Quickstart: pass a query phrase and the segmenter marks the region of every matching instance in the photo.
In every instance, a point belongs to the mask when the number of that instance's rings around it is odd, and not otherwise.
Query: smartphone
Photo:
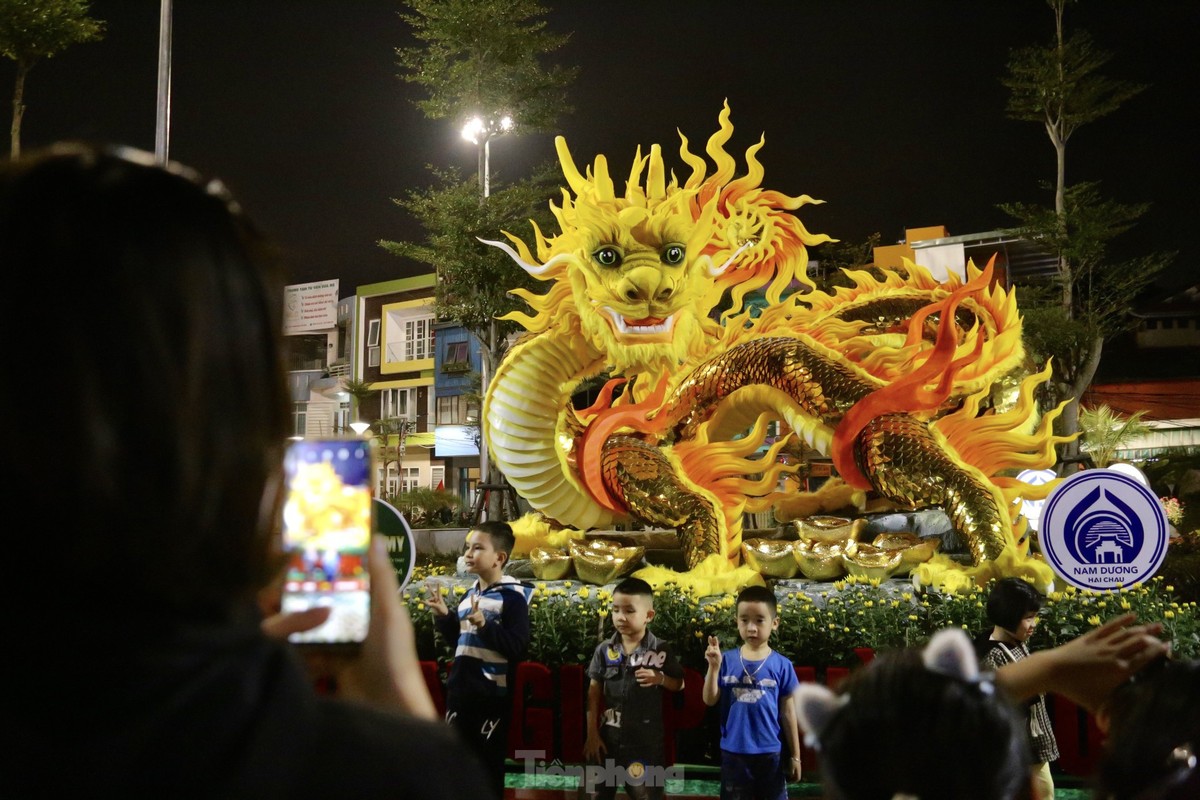
[[[355,439],[303,439],[292,442],[286,451],[284,468],[286,497],[283,512],[283,539],[288,561],[282,600],[283,612],[302,611],[318,605],[331,608],[330,618],[317,628],[288,637],[297,644],[358,645],[365,639],[369,623],[370,593],[367,557],[374,524],[371,486],[374,469],[374,453],[368,442]]]

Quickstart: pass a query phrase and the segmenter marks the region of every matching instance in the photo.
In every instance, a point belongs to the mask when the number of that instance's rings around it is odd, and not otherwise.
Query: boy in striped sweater
[[[428,602],[437,628],[445,639],[457,643],[447,685],[447,719],[464,737],[489,771],[498,798],[503,795],[507,737],[512,705],[510,688],[515,676],[515,665],[525,656],[530,636],[528,605],[532,589],[502,572],[516,540],[507,522],[487,521],[474,526],[467,535],[464,559],[468,571],[478,577],[458,606],[456,614],[451,614],[436,587],[431,588]]]

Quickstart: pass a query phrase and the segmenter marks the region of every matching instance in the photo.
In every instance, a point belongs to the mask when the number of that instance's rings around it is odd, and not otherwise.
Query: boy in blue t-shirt
[[[799,686],[792,662],[769,647],[770,634],[778,627],[777,603],[774,593],[764,586],[749,586],[739,593],[736,606],[738,631],[743,643],[741,647],[721,653],[716,637],[709,636],[705,657],[708,664],[702,696],[707,706],[721,704],[721,799],[726,800],[787,800],[787,777],[794,781],[800,780],[801,771],[799,731],[793,698]],[[786,738],[791,757],[786,775],[781,763],[782,736]]]

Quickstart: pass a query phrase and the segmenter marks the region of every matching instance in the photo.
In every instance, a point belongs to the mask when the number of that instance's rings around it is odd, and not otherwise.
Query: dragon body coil
[[[788,506],[781,477],[798,469],[779,457],[785,447],[799,443],[830,457],[844,481],[907,508],[942,507],[967,544],[971,565],[932,560],[925,578],[944,583],[956,572],[976,582],[1014,570],[1044,579],[1049,573],[1029,552],[1024,522],[1010,511],[1017,496],[1034,497],[1006,473],[1053,464],[1055,410],[1040,416],[1032,393],[1050,371],[1026,375],[1015,296],[993,282],[991,272],[968,264],[965,278],[940,283],[910,261],[904,271],[850,272],[854,285],[821,292],[806,278],[807,247],[830,239],[807,231],[793,212],[814,200],[763,190],[756,145],[746,152],[746,173],[735,178],[735,160],[723,148],[732,134],[728,106],[706,148],[714,170],[682,140],[680,156],[693,172],[683,183],[667,174],[658,145],[635,155],[624,194],[617,195],[603,155],[581,174],[561,137],[556,144],[569,188],[553,211],[562,230],[551,238],[536,229],[533,249],[516,235],[497,245],[549,287],[544,294],[516,290],[534,312],[510,314],[530,331],[510,350],[487,389],[483,410],[492,456],[513,487],[538,511],[561,526],[583,530],[632,523],[674,528],[689,569],[712,559],[737,566],[743,513]],[[575,410],[570,398],[584,382],[606,374],[610,379],[591,408]],[[1000,383],[1016,387],[1016,400],[996,403]]]

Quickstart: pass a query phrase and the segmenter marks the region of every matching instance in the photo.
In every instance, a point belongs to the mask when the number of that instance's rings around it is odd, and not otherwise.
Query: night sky
[[[1053,179],[1053,149],[1041,127],[1005,118],[1006,89],[999,83],[1010,48],[1048,39],[1054,21],[1043,0],[798,0],[767,2],[551,2],[550,25],[575,34],[559,58],[583,68],[560,128],[580,166],[605,152],[614,175],[624,175],[637,145],[663,144],[669,164],[681,172],[676,127],[701,151],[727,98],[736,132],[729,151],[739,155],[764,132],[766,187],[827,201],[799,212],[809,229],[854,242],[878,230],[885,243],[901,239],[905,228],[944,224],[953,236],[1012,225],[995,204],[1016,200],[1050,202],[1040,184]],[[415,90],[396,77],[394,48],[412,43],[396,2],[365,0],[175,0],[171,157],[224,180],[285,254],[295,283],[339,277],[344,298],[358,285],[409,275],[414,267],[381,251],[376,240],[420,237],[418,227],[389,199],[429,182],[426,163],[474,170],[475,152],[449,121],[427,121],[411,103]],[[1101,180],[1103,193],[1122,202],[1153,202],[1151,213],[1122,243],[1130,253],[1176,249],[1180,256],[1167,284],[1196,283],[1197,162],[1194,142],[1200,66],[1194,40],[1200,28],[1200,6],[1190,0],[1130,2],[1086,0],[1068,8],[1068,23],[1086,27],[1113,56],[1107,74],[1153,85],[1117,113],[1078,130],[1068,147],[1068,181]],[[27,84],[23,144],[26,150],[59,139],[81,138],[154,148],[159,3],[152,0],[96,0],[93,14],[109,23],[105,41],[77,46],[33,69]],[[553,134],[528,134],[492,142],[493,180],[521,177],[536,163],[553,157]],[[10,94],[15,67],[0,61],[0,85]]]

